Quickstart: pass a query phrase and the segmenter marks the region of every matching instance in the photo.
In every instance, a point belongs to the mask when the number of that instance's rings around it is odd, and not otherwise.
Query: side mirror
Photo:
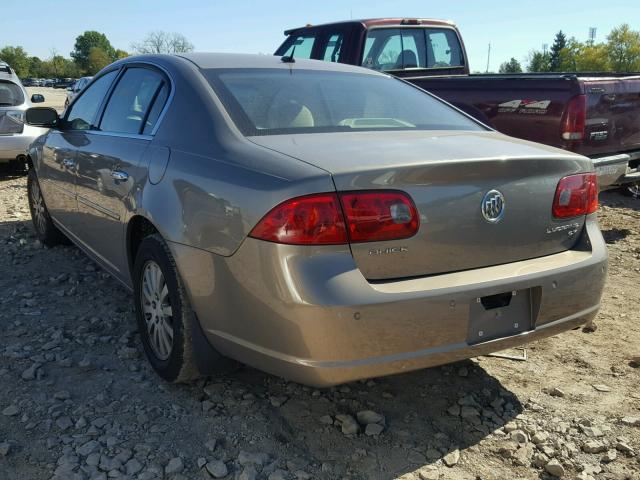
[[[31,98],[31,102],[34,103],[41,103],[45,101],[45,97],[41,94],[33,94]]]
[[[50,128],[56,126],[59,120],[58,112],[54,108],[46,107],[34,107],[26,110],[26,114],[25,115],[27,124],[32,126],[45,127]]]
[[[70,86],[65,89],[68,91],[72,91],[74,90],[72,86]]]

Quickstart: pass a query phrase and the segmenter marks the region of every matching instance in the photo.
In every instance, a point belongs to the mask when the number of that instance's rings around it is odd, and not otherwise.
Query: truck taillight
[[[553,216],[560,219],[581,216],[593,213],[598,209],[598,194],[597,175],[594,173],[581,174],[568,176],[561,179],[557,186],[552,208]]]
[[[419,230],[419,219],[416,207],[410,197],[402,192],[392,191],[369,191],[365,192],[328,193],[309,195],[288,200],[275,207],[258,223],[250,233],[251,237],[277,243],[299,245],[317,245],[346,244],[350,242],[367,242],[393,240],[411,237]]]
[[[571,98],[567,104],[564,114],[562,124],[562,139],[571,141],[582,140],[586,137],[585,136],[586,112],[587,108],[586,103],[586,95],[580,94]]]

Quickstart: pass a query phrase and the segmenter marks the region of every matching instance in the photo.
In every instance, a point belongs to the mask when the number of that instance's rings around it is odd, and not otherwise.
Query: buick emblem
[[[481,205],[481,211],[485,220],[491,223],[497,223],[503,217],[505,208],[505,200],[503,194],[497,190],[491,190],[484,195]]]

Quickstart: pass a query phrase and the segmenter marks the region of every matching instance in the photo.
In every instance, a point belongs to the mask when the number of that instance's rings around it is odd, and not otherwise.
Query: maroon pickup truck
[[[298,28],[285,31],[286,39],[274,55],[308,58],[358,65],[385,72],[403,79],[431,92],[497,130],[508,135],[569,150],[593,158],[601,187],[623,184],[623,192],[640,197],[640,74],[568,73],[477,75],[470,74],[464,44],[456,26],[449,21],[395,18],[350,21]]]

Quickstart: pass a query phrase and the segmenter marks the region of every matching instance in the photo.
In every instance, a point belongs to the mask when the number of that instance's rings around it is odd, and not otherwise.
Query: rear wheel
[[[625,195],[636,198],[640,198],[640,180],[639,182],[635,182],[630,184],[624,185],[621,188],[621,192]]]
[[[134,278],[135,304],[139,331],[147,358],[156,372],[168,382],[188,382],[200,376],[194,359],[192,339],[193,313],[183,284],[168,246],[159,235],[155,234],[143,239],[138,249],[134,267]]]
[[[68,240],[60,230],[56,227],[51,218],[45,203],[35,171],[33,169],[29,169],[27,177],[27,182],[28,198],[32,221],[37,236],[42,243],[48,246],[54,246],[60,244],[69,244]]]

